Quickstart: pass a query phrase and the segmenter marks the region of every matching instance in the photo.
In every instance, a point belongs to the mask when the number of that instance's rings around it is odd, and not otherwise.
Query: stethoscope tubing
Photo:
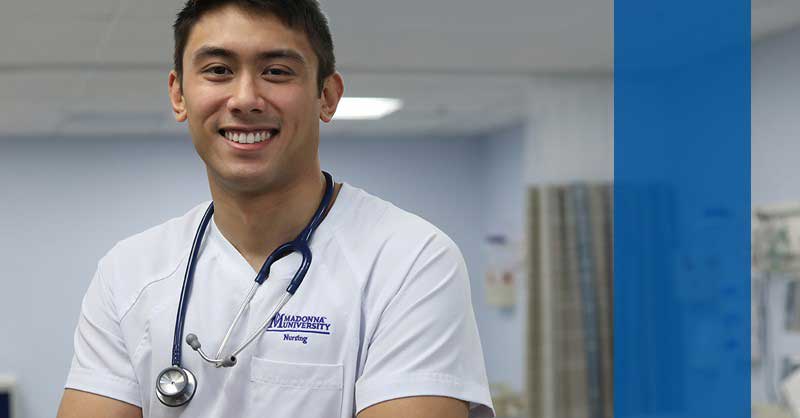
[[[201,246],[203,237],[214,210],[214,204],[211,202],[204,214],[200,225],[196,233],[190,253],[189,265],[187,267],[184,278],[179,301],[173,342],[172,355],[172,366],[181,367],[182,347],[180,343],[183,333],[186,314],[186,309],[191,292],[192,280],[196,266],[197,260],[196,256]]]
[[[257,283],[253,283],[245,299],[242,303],[233,321],[229,327],[225,335],[215,356],[216,358],[220,358],[224,349],[225,348],[234,328],[238,323],[243,313],[253,298],[260,285]]]
[[[251,288],[228,329],[215,358],[210,358],[201,350],[199,341],[194,334],[187,335],[187,343],[200,353],[201,357],[219,367],[235,364],[235,357],[259,336],[267,328],[274,317],[295,293],[303,281],[312,262],[312,254],[308,244],[313,233],[321,222],[332,199],[334,187],[331,175],[327,172],[323,172],[326,182],[325,194],[310,222],[293,241],[283,244],[270,254],[263,264],[256,277],[255,282]],[[293,252],[298,252],[301,256],[301,263],[283,295],[262,324],[228,357],[222,358],[222,353],[236,325],[249,304],[252,300],[259,286],[268,278],[272,264]],[[182,343],[186,313],[199,251],[205,232],[214,212],[214,205],[212,201],[204,214],[194,239],[180,297],[173,341],[172,360],[172,366],[181,367]]]

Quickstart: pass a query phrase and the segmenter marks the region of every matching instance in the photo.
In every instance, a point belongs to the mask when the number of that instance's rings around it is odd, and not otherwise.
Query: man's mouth
[[[245,144],[249,144],[262,142],[271,139],[279,134],[279,129],[271,129],[257,130],[247,131],[231,129],[230,130],[222,129],[218,132],[227,139],[234,142]]]

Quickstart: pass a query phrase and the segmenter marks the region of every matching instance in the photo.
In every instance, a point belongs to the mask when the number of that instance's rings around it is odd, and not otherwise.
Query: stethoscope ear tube
[[[304,279],[312,261],[312,254],[308,245],[304,242],[299,242],[296,246],[296,250],[301,253],[302,257],[301,266],[296,272],[292,280],[286,290],[289,294],[293,295],[299,287]]]
[[[311,251],[308,243],[313,233],[321,222],[331,202],[334,190],[334,185],[330,174],[323,172],[326,183],[324,196],[311,221],[295,240],[281,246],[269,256],[257,275],[254,285],[224,338],[216,357],[219,357],[231,333],[243,311],[252,299],[256,289],[267,279],[271,265],[276,261],[295,251],[301,254],[302,262],[283,296],[272,310],[260,327],[256,329],[244,343],[229,356],[220,359],[208,357],[203,351],[196,335],[192,334],[186,335],[186,343],[193,349],[198,352],[203,359],[212,363],[219,367],[230,367],[236,364],[236,356],[268,328],[273,318],[283,307],[300,286],[311,264]],[[195,394],[197,383],[195,376],[181,365],[182,339],[187,306],[198,256],[205,232],[214,212],[214,205],[212,201],[204,214],[195,236],[189,256],[179,301],[172,350],[172,365],[159,372],[156,384],[156,397],[166,406],[175,407],[183,405],[190,401]]]
[[[214,205],[213,201],[208,207],[202,218],[201,223],[196,233],[190,253],[187,268],[185,274],[179,301],[172,350],[172,365],[180,367],[181,363],[181,350],[182,346],[181,342],[183,333],[186,313],[186,308],[191,290],[192,280],[197,262],[197,258],[205,231],[211,219],[214,212]]]

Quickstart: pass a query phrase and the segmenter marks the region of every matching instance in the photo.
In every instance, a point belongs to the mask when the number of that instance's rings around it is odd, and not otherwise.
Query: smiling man
[[[318,156],[319,123],[331,121],[344,90],[342,77],[336,70],[328,23],[315,0],[189,0],[175,22],[175,63],[169,75],[169,94],[176,121],[187,123],[194,146],[205,164],[213,205],[206,202],[178,217],[118,243],[101,261],[84,299],[74,341],[75,353],[58,417],[351,417],[370,418],[393,417],[437,418],[493,416],[480,343],[471,304],[468,275],[459,249],[444,233],[422,219],[346,183],[336,183],[321,169]]]

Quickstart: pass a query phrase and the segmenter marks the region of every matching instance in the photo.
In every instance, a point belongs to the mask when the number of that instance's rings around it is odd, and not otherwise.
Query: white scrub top
[[[99,262],[97,271],[84,298],[74,340],[75,352],[66,387],[98,394],[142,407],[144,417],[351,417],[368,406],[395,398],[423,395],[447,396],[470,402],[470,417],[494,417],[470,294],[468,274],[461,253],[452,240],[428,222],[348,184],[344,183],[333,207],[310,241],[313,260],[304,282],[265,333],[238,355],[238,363],[232,368],[214,368],[183,342],[183,363],[197,378],[197,393],[187,405],[175,408],[162,405],[155,395],[155,380],[160,371],[171,364],[171,352],[178,302],[192,240],[208,203],[200,204],[186,214],[120,242]],[[214,354],[257,273],[211,222],[201,248],[187,312],[184,334],[196,333],[206,353]],[[233,334],[225,354],[238,346],[263,320],[285,290],[301,259],[294,253],[274,264],[269,279],[260,287]]]

